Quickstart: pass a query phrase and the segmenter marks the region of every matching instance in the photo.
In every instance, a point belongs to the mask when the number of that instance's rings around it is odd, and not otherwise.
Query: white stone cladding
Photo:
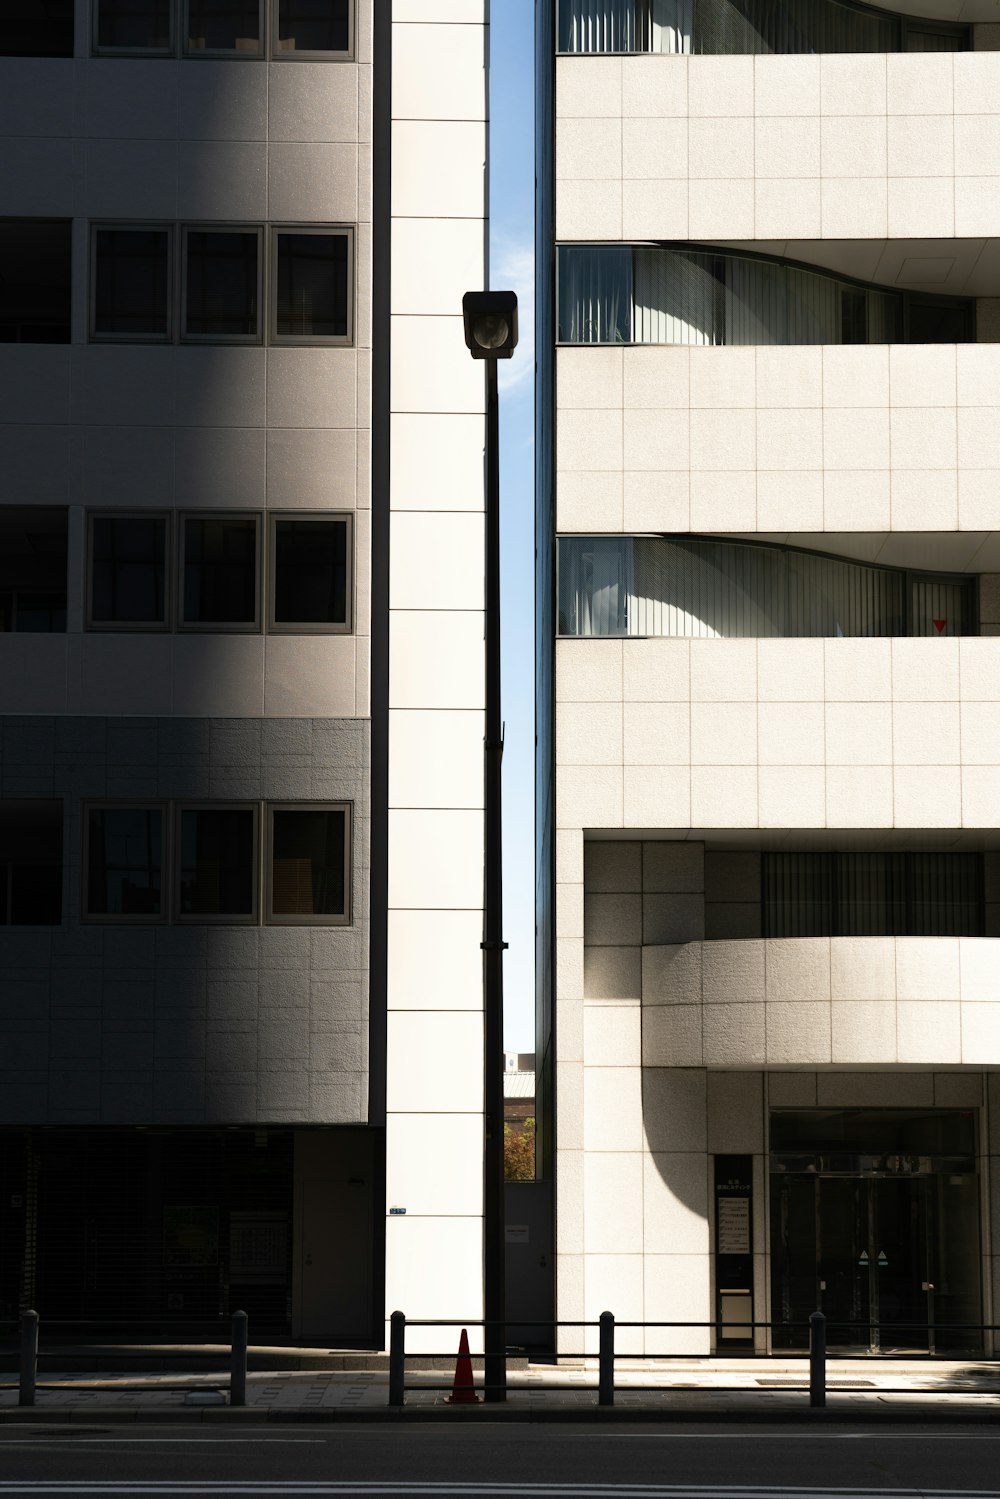
[[[557,60],[556,233],[559,240],[876,240],[990,238],[1000,233],[1000,137],[997,132],[1000,60],[994,51],[932,54],[685,57],[563,57]]]
[[[483,371],[464,345],[462,294],[486,285],[486,28],[484,0],[398,0],[393,9],[391,390],[388,999],[385,1315],[399,1308],[410,1318],[481,1318],[483,1093],[482,964],[484,656],[483,462],[485,393]],[[408,1332],[407,1349],[442,1352],[457,1344],[456,1330],[425,1328]]]
[[[771,1109],[970,1108],[977,1118],[982,1225],[982,1319],[992,1320],[1000,1260],[989,1213],[1000,1143],[996,853],[1000,811],[1000,657],[995,639],[1000,412],[991,301],[1000,289],[1000,63],[982,26],[972,52],[875,56],[560,56],[555,60],[554,175],[556,244],[696,243],[753,251],[884,284],[982,297],[977,343],[806,347],[561,346],[555,349],[553,528],[556,535],[688,534],[774,542],[901,567],[981,574],[980,635],[950,639],[560,639],[555,643],[555,1022],[557,1317],[593,1321],[607,1308],[623,1321],[707,1321],[716,1317],[713,1156],[753,1154],[753,1298],[757,1320],[778,1316],[771,1302],[768,1157]],[[985,937],[765,939],[759,926],[762,849],[985,849]],[[712,1329],[619,1331],[623,1353],[713,1352]],[[981,13],[928,5],[938,19],[990,20]],[[569,1353],[581,1336],[570,1329],[559,1345]]]

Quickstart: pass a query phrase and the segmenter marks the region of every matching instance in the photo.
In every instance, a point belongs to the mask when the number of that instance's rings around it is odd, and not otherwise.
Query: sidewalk
[[[439,1371],[408,1371],[405,1411],[388,1410],[388,1374],[382,1370],[310,1371],[278,1370],[248,1375],[246,1408],[231,1411],[213,1392],[226,1391],[228,1380],[217,1373],[40,1374],[36,1407],[18,1408],[16,1380],[0,1375],[0,1422],[31,1420],[228,1420],[445,1419],[586,1419],[591,1417],[750,1420],[824,1419],[969,1421],[1000,1422],[1000,1363],[830,1360],[827,1369],[828,1394],[826,1411],[809,1411],[807,1366],[804,1360],[741,1360],[641,1361],[621,1358],[616,1369],[615,1408],[598,1410],[596,1360],[573,1366],[532,1365],[509,1373],[507,1404],[453,1408],[446,1403],[447,1375]]]

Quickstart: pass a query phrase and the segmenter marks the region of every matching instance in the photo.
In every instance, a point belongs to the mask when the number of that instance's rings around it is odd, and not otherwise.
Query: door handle
[[[934,1291],[935,1287],[933,1282],[923,1281],[922,1284],[922,1290],[927,1291]]]

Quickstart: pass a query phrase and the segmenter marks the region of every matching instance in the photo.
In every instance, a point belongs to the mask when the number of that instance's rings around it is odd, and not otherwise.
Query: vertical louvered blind
[[[802,853],[762,854],[762,931],[765,936],[790,938],[824,936],[979,936],[984,930],[982,855],[975,853]]]
[[[908,634],[953,636],[973,631],[972,583],[967,579],[932,579],[789,549],[658,537],[587,537],[561,537],[558,544],[560,634],[575,636],[672,636],[745,638],[830,637],[884,637]]]
[[[641,52],[725,55],[746,54],[884,53],[905,50],[959,50],[969,45],[969,29],[962,25],[921,27],[873,7],[836,0],[559,0],[559,50],[565,52]]]
[[[897,293],[859,286],[829,275],[762,259],[717,253],[613,246],[562,246],[559,251],[559,341],[571,343],[615,343],[695,345],[801,345],[896,342],[902,337],[902,297]]]

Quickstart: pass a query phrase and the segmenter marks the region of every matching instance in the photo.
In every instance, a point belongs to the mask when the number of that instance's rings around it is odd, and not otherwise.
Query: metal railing
[[[24,1407],[35,1406],[38,1389],[66,1387],[58,1383],[40,1382],[38,1378],[38,1365],[40,1345],[40,1316],[33,1308],[21,1312],[18,1324],[9,1324],[17,1329],[19,1334],[18,1387],[18,1405]],[[233,1313],[230,1319],[228,1367],[228,1402],[230,1406],[242,1407],[246,1405],[248,1355],[248,1315],[242,1310]],[[217,1354],[201,1353],[193,1348],[185,1351],[185,1358],[216,1358]],[[126,1356],[125,1351],[118,1350],[117,1357]]]
[[[617,1321],[611,1311],[604,1311],[596,1322],[578,1319],[564,1321],[516,1322],[519,1329],[544,1328],[554,1332],[561,1328],[598,1329],[597,1406],[614,1407],[616,1391],[616,1360],[641,1356],[616,1351],[616,1333],[620,1330],[713,1331],[718,1339],[724,1331],[719,1321]],[[827,1328],[831,1319],[838,1329],[863,1329],[868,1334],[871,1324],[829,1318],[819,1309],[805,1322],[746,1321],[739,1324],[752,1335],[758,1330],[808,1333],[808,1350],[781,1350],[784,1356],[807,1358],[809,1408],[825,1408],[829,1382],[827,1372]],[[406,1400],[406,1333],[408,1328],[485,1328],[488,1324],[482,1319],[409,1319],[399,1310],[390,1319],[389,1406],[402,1407]],[[998,1324],[934,1324],[938,1332],[1000,1333]],[[879,1384],[879,1394],[919,1395],[948,1393],[939,1388],[897,1387]],[[593,1351],[575,1352],[560,1349],[557,1357],[570,1360],[593,1360]],[[409,1388],[426,1392],[450,1390],[453,1384],[431,1384],[422,1380]],[[546,1392],[580,1393],[580,1383],[560,1385],[545,1383]],[[927,1330],[926,1323],[892,1323],[893,1332]],[[962,1389],[961,1394],[1000,1396],[1000,1377],[995,1387],[981,1390]],[[663,1386],[629,1382],[627,1387],[631,1393],[654,1392]],[[691,1352],[649,1354],[658,1361],[692,1358]],[[477,1386],[489,1400],[506,1398],[482,1382]],[[742,1389],[746,1387],[712,1385],[713,1391]],[[989,1355],[979,1354],[981,1362],[993,1364]],[[846,1352],[845,1358],[870,1357]],[[973,1355],[963,1352],[966,1361]],[[428,1357],[424,1351],[417,1357]]]

